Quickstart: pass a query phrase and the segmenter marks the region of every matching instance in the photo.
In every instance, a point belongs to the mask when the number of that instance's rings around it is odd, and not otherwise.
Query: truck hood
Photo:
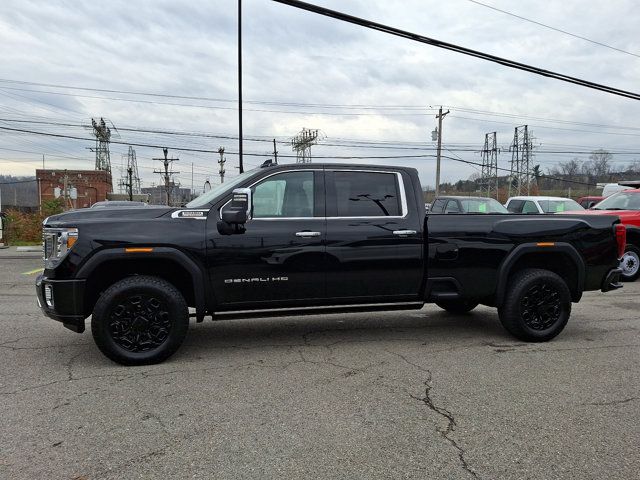
[[[139,219],[151,219],[160,217],[176,210],[174,207],[160,206],[148,206],[150,207],[129,208],[125,207],[101,208],[92,209],[90,208],[73,210],[48,217],[45,221],[45,225],[55,227],[67,224],[87,221],[92,222],[99,221],[104,219],[110,221],[120,219],[132,220]]]

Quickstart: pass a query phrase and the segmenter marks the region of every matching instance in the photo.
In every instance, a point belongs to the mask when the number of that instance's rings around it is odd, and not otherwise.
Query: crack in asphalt
[[[584,403],[580,405],[599,406],[610,406],[628,403],[632,401],[636,400],[640,397],[631,397],[626,399],[607,401],[609,402],[596,402]]]
[[[432,391],[433,387],[432,380],[432,374],[431,370],[410,361],[403,355],[393,351],[385,350],[388,353],[396,356],[400,358],[406,363],[427,374],[427,379],[424,383],[425,389],[425,396],[421,398],[409,393],[411,398],[426,405],[430,410],[447,420],[447,425],[444,430],[439,428],[437,430],[440,435],[455,449],[462,468],[474,478],[480,478],[473,468],[470,466],[465,457],[465,451],[451,435],[455,430],[457,423],[453,414],[445,408],[435,404],[432,397]]]

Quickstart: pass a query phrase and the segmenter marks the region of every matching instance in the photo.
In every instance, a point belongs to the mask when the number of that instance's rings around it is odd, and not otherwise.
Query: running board
[[[249,318],[284,316],[294,316],[328,314],[350,313],[363,312],[405,310],[420,309],[424,306],[424,302],[403,302],[401,303],[388,303],[328,306],[301,307],[274,309],[250,310],[244,310],[221,312],[216,312],[211,315],[213,320],[237,319]]]

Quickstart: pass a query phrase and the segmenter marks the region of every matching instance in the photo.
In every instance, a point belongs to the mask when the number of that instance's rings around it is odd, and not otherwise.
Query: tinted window
[[[444,207],[446,200],[440,199],[438,199],[434,201],[430,210],[430,213],[443,213]]]
[[[274,175],[264,180],[252,188],[253,196],[253,218],[278,217],[313,217],[313,209],[314,189],[313,172],[307,171],[299,172],[290,172]]]
[[[537,207],[533,201],[526,201],[523,206],[522,211],[522,213],[529,214],[534,214],[539,213],[539,211]]]
[[[523,200],[513,200],[508,203],[507,208],[509,212],[516,213],[521,213],[523,208],[524,202]]]
[[[455,200],[449,200],[445,209],[445,213],[460,213],[460,209],[457,201]]]
[[[566,200],[540,200],[539,203],[542,210],[546,213],[561,213],[565,211],[580,210],[584,209],[578,203],[573,200],[568,199]]]
[[[337,213],[338,217],[384,216],[401,216],[401,211],[396,174],[386,173],[354,172],[335,171],[334,175],[336,195]]]
[[[471,199],[465,199],[461,200],[462,208],[464,213],[508,213],[508,210],[501,204],[495,200],[490,198],[484,199],[478,199],[475,198]]]

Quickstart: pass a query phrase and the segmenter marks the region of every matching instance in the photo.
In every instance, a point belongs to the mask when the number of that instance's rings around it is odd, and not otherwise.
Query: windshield
[[[220,197],[235,187],[254,174],[259,169],[252,169],[241,174],[233,178],[231,181],[213,186],[211,190],[204,193],[190,202],[186,204],[186,208],[200,208],[215,202]]]
[[[619,192],[603,200],[594,207],[595,210],[640,210],[640,191],[636,192]]]
[[[560,200],[539,200],[538,202],[543,212],[548,213],[559,213],[567,211],[584,210],[582,206],[575,201],[570,199],[562,199]]]
[[[493,199],[488,198],[486,199],[462,199],[461,201],[464,213],[510,213],[507,209],[497,201]]]

